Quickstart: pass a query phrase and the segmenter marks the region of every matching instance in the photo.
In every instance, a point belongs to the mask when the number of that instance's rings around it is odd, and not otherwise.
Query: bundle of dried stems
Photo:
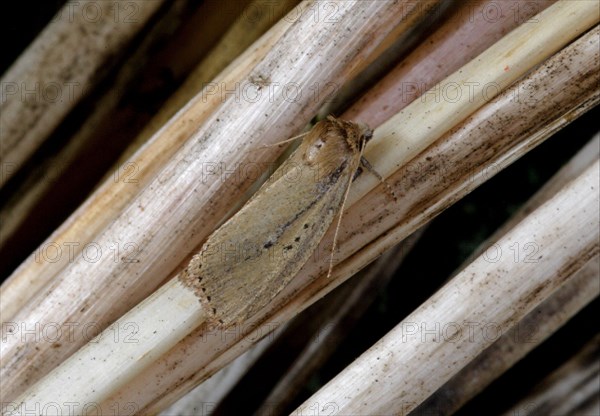
[[[346,114],[375,125],[395,114],[377,129],[365,156],[387,180],[387,186],[364,174],[354,182],[340,228],[333,278],[327,279],[328,256],[315,256],[271,303],[241,326],[215,335],[197,298],[175,278],[210,232],[232,213],[256,177],[244,177],[244,165],[260,166],[261,173],[277,155],[277,149],[256,147],[292,136],[317,112],[332,81],[346,83],[396,39],[425,18],[440,2],[433,1],[420,8],[413,2],[335,2],[337,19],[332,22],[312,18],[323,4],[306,0],[281,20],[221,72],[209,86],[201,90],[201,80],[211,79],[228,58],[216,70],[200,65],[189,91],[181,93],[140,137],[145,138],[165,123],[128,161],[139,170],[134,183],[108,181],[52,235],[36,254],[32,254],[0,289],[3,330],[0,376],[12,384],[2,386],[2,401],[19,409],[21,403],[58,403],[62,411],[81,410],[92,402],[104,411],[132,401],[140,414],[157,413],[257,342],[270,322],[285,322],[504,167],[598,103],[599,10],[593,0],[534,2],[541,10],[532,25],[506,21],[476,40],[470,52],[454,57],[446,72],[426,70],[470,33],[485,32],[482,21],[466,26],[464,16],[450,18],[422,49],[417,49]],[[513,349],[506,340],[516,323],[539,322],[539,316],[548,316],[541,338],[547,337],[599,293],[591,277],[597,274],[598,235],[598,162],[587,160],[566,179],[564,172],[511,224],[496,234],[498,248],[535,239],[540,255],[534,263],[515,263],[508,255],[491,264],[482,254],[353,364],[300,407],[297,412],[333,409],[345,414],[401,413],[411,411],[441,387],[422,408],[432,407],[451,393],[455,410],[531,349]],[[494,322],[505,335],[493,345],[484,336],[464,337],[454,325],[444,337],[429,338],[420,323]],[[71,324],[104,332],[91,343],[88,331],[72,330],[68,340],[48,343],[10,333],[21,328]],[[427,86],[422,97],[407,105],[392,94],[400,82],[417,82]],[[465,381],[480,370],[485,362],[506,355],[505,364],[489,371],[480,383],[471,386]],[[113,343],[108,333],[126,329],[133,321],[138,343]],[[50,245],[71,252],[52,263],[37,260]],[[326,254],[332,246],[333,230],[329,230],[316,251]],[[307,94],[296,100],[286,100],[291,81]],[[106,253],[90,262],[85,251],[93,245]],[[241,91],[263,100],[241,100],[229,91]],[[557,302],[566,302],[568,311],[555,319]],[[373,108],[394,112],[378,119]],[[165,120],[187,99],[191,100],[169,120]],[[389,185],[401,201],[390,201]],[[50,116],[56,124],[62,116]]]
[[[198,8],[192,0],[178,0],[165,7],[150,28],[143,33],[143,38],[132,53],[126,57],[111,80],[95,90],[90,85],[87,90],[92,91],[85,103],[93,102],[93,110],[78,125],[75,132],[57,152],[41,159],[12,192],[12,198],[4,202],[0,212],[3,232],[0,241],[0,255],[18,255],[18,245],[12,244],[24,227],[30,234],[34,233],[29,225],[42,205],[46,215],[43,222],[50,226],[56,214],[44,203],[48,194],[64,200],[55,210],[69,210],[69,195],[74,199],[95,185],[94,178],[105,176],[90,168],[88,161],[87,175],[78,175],[83,159],[100,159],[97,170],[107,169],[109,162],[102,166],[102,159],[95,157],[98,148],[107,149],[115,148],[115,152],[150,119],[152,107],[160,107],[160,97],[177,83],[189,66],[204,54],[219,33],[218,26],[228,27],[235,13],[209,13],[211,8],[219,8],[217,2],[209,2]],[[132,164],[124,164],[132,153],[126,151],[125,160],[106,174],[113,180],[123,180],[131,182]],[[162,112],[168,116],[156,117],[161,124],[152,123],[147,131],[153,127],[152,134],[173,115],[182,105],[167,111],[168,104]],[[169,59],[168,52],[174,44],[178,47],[177,59]],[[63,193],[65,180],[79,192]],[[188,99],[201,89],[185,87]],[[146,132],[137,142],[145,142],[151,134]],[[64,129],[54,136],[67,135]],[[207,82],[214,78],[215,73],[203,81]],[[212,31],[207,36],[206,27]],[[151,98],[143,100],[137,97]]]
[[[39,323],[75,321],[83,325],[92,321],[102,329],[154,290],[224,217],[237,193],[225,189],[242,189],[250,184],[252,179],[234,175],[223,178],[216,174],[206,180],[206,162],[219,161],[236,169],[250,154],[244,149],[257,146],[256,140],[271,141],[280,139],[307,122],[320,102],[312,100],[300,107],[294,102],[288,103],[286,94],[281,93],[258,102],[230,99],[223,102],[212,115],[213,108],[206,105],[206,94],[200,94],[154,137],[156,143],[162,136],[167,138],[162,146],[176,150],[170,159],[166,150],[153,148],[150,157],[163,158],[153,172],[144,172],[146,160],[139,161],[141,174],[150,178],[137,196],[92,240],[95,247],[105,250],[116,246],[118,261],[112,256],[102,256],[94,263],[86,261],[85,254],[71,262],[65,258],[66,267],[40,291],[14,317],[14,321]],[[267,34],[266,41],[277,40],[265,53],[264,58],[254,55],[242,65],[234,65],[236,75],[230,75],[232,82],[243,78],[239,73],[251,70],[252,74],[241,88],[255,94],[262,88],[251,81],[268,75],[272,84],[285,86],[291,80],[297,80],[308,86],[318,85],[324,75],[344,80],[398,24],[405,25],[402,14],[417,6],[376,2],[339,5],[340,21],[324,27],[305,13],[292,24],[284,20],[277,32]],[[66,343],[38,344],[36,348],[15,338],[3,344],[3,377],[11,377],[14,381],[3,393],[7,398],[34,382],[85,343],[87,335],[80,333]],[[309,33],[318,33],[319,41],[308,45],[298,41]],[[276,150],[270,149],[263,155],[252,153],[253,162],[261,166],[266,154],[274,154]],[[367,16],[379,16],[385,24],[375,27],[369,26]],[[85,204],[85,215],[106,215]],[[289,60],[296,61],[293,67],[277,67],[277,62]],[[220,103],[222,97],[213,94],[212,103]],[[278,34],[288,25],[293,26],[279,38]],[[40,363],[35,368],[27,365],[30,360]],[[111,201],[123,198],[124,194],[117,194]],[[69,305],[64,305],[65,296],[70,298]],[[313,56],[327,57],[316,61]],[[146,147],[137,154],[145,155]],[[209,115],[203,125],[201,119]],[[309,70],[316,65],[320,70]],[[159,195],[169,196],[168,201]],[[318,2],[311,7],[320,7]]]

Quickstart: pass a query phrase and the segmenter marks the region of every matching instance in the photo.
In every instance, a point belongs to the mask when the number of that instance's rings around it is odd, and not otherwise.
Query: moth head
[[[357,125],[360,130],[359,147],[360,149],[364,149],[364,148],[369,141],[373,138],[373,130],[366,124],[362,123],[358,123]]]
[[[328,124],[332,130],[336,132],[339,136],[343,137],[350,148],[359,151],[363,149],[373,136],[373,130],[367,125],[363,123],[357,123],[338,119],[330,115],[323,122]]]

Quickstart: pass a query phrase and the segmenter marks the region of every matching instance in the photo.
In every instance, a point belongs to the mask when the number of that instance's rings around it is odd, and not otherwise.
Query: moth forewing
[[[330,117],[319,123],[308,133],[299,147],[274,173],[241,210],[225,223],[208,238],[201,250],[192,260],[182,275],[185,284],[192,286],[216,323],[224,327],[241,323],[267,305],[290,281],[311,256],[342,206],[348,188],[360,164],[362,149],[372,133],[368,127]]]

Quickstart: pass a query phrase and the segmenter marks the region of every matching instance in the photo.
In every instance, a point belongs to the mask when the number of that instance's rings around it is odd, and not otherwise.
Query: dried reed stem
[[[323,412],[325,404],[342,414],[408,413],[491,344],[494,338],[508,331],[563,284],[571,280],[578,270],[599,252],[598,238],[600,234],[597,216],[600,192],[596,185],[600,163],[597,161],[546,203],[532,213],[497,242],[503,253],[492,261],[484,255],[477,259],[300,407],[298,413],[305,412],[316,406]],[[535,255],[517,262],[509,252],[513,244],[535,244]]]
[[[67,3],[59,12],[55,18],[7,71],[0,81],[2,88],[0,111],[2,115],[2,130],[0,154],[2,161],[2,173],[0,177],[0,187],[11,177],[88,91],[101,79],[100,75],[108,68],[118,53],[144,26],[163,4],[163,0],[139,0],[99,3],[92,0],[85,0],[77,3]]]
[[[344,117],[348,119],[367,122],[374,126],[378,126],[398,112],[442,80],[476,57],[519,25],[534,26],[539,23],[535,15],[555,2],[553,0],[519,1],[508,1],[499,3],[494,0],[477,0],[455,3],[452,15],[438,26],[433,33],[421,42],[418,47],[405,58],[391,71],[344,113]]]
[[[535,348],[557,330],[600,293],[600,286],[597,280],[600,265],[597,258],[591,260],[570,281],[560,288],[549,298],[531,312],[512,329],[484,351],[416,409],[419,414],[437,413],[442,414],[452,414],[528,353]],[[598,146],[600,137],[596,136],[583,148],[514,215],[480,247],[465,265],[459,268],[460,271],[529,214],[545,202],[598,158]]]
[[[416,414],[430,414],[449,415],[454,413],[466,403],[482,391],[493,381],[549,337],[590,302],[600,294],[600,286],[597,279],[600,271],[599,257],[594,257],[568,281],[537,307],[463,368],[415,410]]]

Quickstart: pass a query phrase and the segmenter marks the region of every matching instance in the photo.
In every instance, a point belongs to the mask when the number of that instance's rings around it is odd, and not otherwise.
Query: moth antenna
[[[275,146],[279,146],[282,144],[286,143],[291,142],[299,138],[306,136],[310,131],[309,129],[309,131],[302,133],[298,135],[285,140],[281,141],[271,144],[262,145],[256,148],[257,149],[271,147]]]
[[[377,178],[384,186],[388,193],[396,203],[398,199],[393,189],[389,184],[374,168],[366,158],[362,157],[362,150],[361,152],[361,157],[360,162],[362,166]]]
[[[332,273],[334,256],[337,244],[337,239],[338,233],[341,223],[343,211],[349,192],[352,181],[349,181],[348,185],[344,194],[343,200],[340,209],[334,235],[328,271],[327,275],[327,279],[329,279]]]
[[[347,198],[348,197],[352,181],[349,181],[348,185],[344,193],[344,195],[340,209],[338,218],[334,234],[330,259],[328,271],[327,275],[327,279],[329,279],[332,273],[333,265],[333,261],[337,244],[337,238],[339,230],[341,223],[343,212]],[[364,145],[360,150],[360,154],[359,156],[362,163],[364,149]]]
[[[261,149],[270,147],[279,146],[285,143],[290,142],[291,142],[297,139],[306,136],[309,132],[310,134],[310,129],[309,131],[302,133],[298,135],[285,140],[281,141],[271,144],[262,145],[246,150],[247,153],[252,152]]]

